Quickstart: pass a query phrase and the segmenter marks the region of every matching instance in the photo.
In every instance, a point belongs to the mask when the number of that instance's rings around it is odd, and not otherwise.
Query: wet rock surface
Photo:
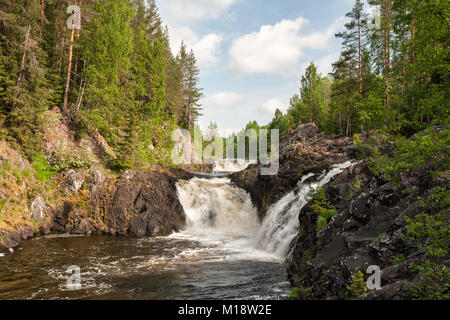
[[[409,284],[417,279],[417,273],[412,271],[410,267],[411,263],[421,264],[425,258],[423,251],[419,249],[419,242],[406,239],[406,217],[413,218],[424,211],[419,202],[419,197],[427,197],[435,186],[450,186],[446,177],[433,177],[429,171],[424,168],[402,176],[399,184],[395,186],[391,183],[374,176],[368,168],[367,160],[345,171],[326,186],[327,197],[339,214],[331,220],[325,228],[319,231],[316,230],[317,218],[308,205],[303,208],[299,215],[301,230],[294,244],[293,253],[289,261],[287,269],[291,283],[298,288],[307,289],[308,294],[304,299],[326,299],[330,298],[345,299],[348,295],[347,286],[351,284],[351,276],[360,270],[365,274],[368,267],[372,265],[378,266],[382,269],[381,280],[382,288],[363,295],[358,299],[408,299],[412,297]],[[395,257],[403,255],[405,261],[395,265]],[[450,261],[444,258],[441,262],[448,267]],[[439,207],[430,211],[437,214]]]
[[[250,193],[253,202],[258,208],[261,218],[263,218],[268,208],[285,194],[293,190],[296,186],[301,177],[310,173],[319,174],[326,170],[329,170],[333,165],[342,163],[351,159],[354,157],[355,149],[352,139],[346,137],[334,135],[327,136],[321,135],[318,128],[313,124],[305,124],[292,131],[289,135],[282,140],[280,144],[280,167],[277,175],[273,176],[265,176],[260,174],[263,165],[251,165],[245,171],[235,173],[231,176],[231,180],[238,186]]]
[[[184,227],[186,220],[183,209],[178,199],[176,192],[176,183],[179,178],[188,178],[191,176],[180,171],[171,173],[128,171],[123,174],[119,180],[108,211],[108,220],[107,224],[109,229],[112,234],[139,236],[165,236]]]

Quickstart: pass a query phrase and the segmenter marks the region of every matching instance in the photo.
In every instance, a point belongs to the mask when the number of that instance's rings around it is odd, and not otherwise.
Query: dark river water
[[[229,250],[223,251],[218,244],[201,242],[181,237],[139,239],[101,236],[93,237],[71,237],[43,238],[27,241],[13,253],[8,253],[0,256],[0,299],[188,299],[286,299],[290,289],[283,260],[261,260],[247,259],[243,256],[230,254]],[[78,266],[81,274],[80,287],[75,289],[67,286],[70,275],[67,271],[70,266]]]

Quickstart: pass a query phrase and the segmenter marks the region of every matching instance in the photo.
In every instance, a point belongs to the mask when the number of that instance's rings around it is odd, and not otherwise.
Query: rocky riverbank
[[[262,165],[252,165],[242,172],[235,173],[230,177],[235,184],[250,193],[253,202],[258,208],[262,219],[265,215],[267,209],[284,195],[294,189],[301,177],[311,173],[318,174],[330,169],[334,165],[348,161],[355,157],[355,149],[356,147],[350,138],[335,135],[325,136],[320,135],[319,129],[313,124],[307,124],[299,127],[282,140],[280,144],[280,167],[277,176],[264,176],[260,175]]]
[[[398,179],[390,179],[371,170],[372,157],[368,157],[342,173],[325,186],[318,200],[314,199],[299,212],[300,231],[292,244],[292,254],[287,261],[287,272],[294,289],[294,297],[300,299],[409,299],[413,298],[412,285],[423,284],[425,272],[419,273],[415,266],[421,266],[429,258],[425,249],[432,239],[426,233],[439,232],[448,248],[449,220],[448,210],[444,217],[444,222],[431,226],[438,214],[448,209],[448,199],[436,199],[436,191],[448,193],[449,186],[448,172],[436,173],[429,163],[399,174]],[[305,125],[290,134],[294,139],[288,147],[289,137],[282,142],[281,149],[289,150],[281,156],[279,173],[276,177],[258,175],[262,166],[254,166],[232,176],[234,183],[248,191],[263,217],[268,207],[282,196],[293,189],[301,178],[309,173],[320,174],[334,164],[344,162],[370,152],[364,144],[356,145],[350,139],[336,136],[325,136],[315,143],[306,143],[319,135],[314,125]],[[450,261],[448,256],[432,259],[436,265],[443,266],[436,275],[429,276],[426,280],[444,293],[450,281],[448,271]],[[366,273],[368,266],[378,266],[381,270],[381,290],[367,290],[366,281],[370,275]],[[408,231],[408,221],[425,212],[430,220],[422,224],[421,236],[412,239]],[[321,209],[333,213],[325,225],[319,228],[319,213]],[[379,149],[388,157],[392,157],[396,148],[392,143]],[[418,221],[416,227],[421,227]]]
[[[176,193],[176,182],[181,179],[190,179],[193,175],[183,170],[139,171],[127,171],[117,178],[96,167],[88,171],[76,172],[72,170],[65,172],[58,177],[60,181],[58,188],[65,194],[57,199],[45,199],[39,195],[32,201],[31,210],[20,225],[10,231],[2,231],[1,236],[0,251],[5,251],[19,246],[23,241],[39,236],[45,236],[51,234],[76,234],[80,235],[99,234],[138,236],[164,236],[181,229],[185,223],[185,215]]]

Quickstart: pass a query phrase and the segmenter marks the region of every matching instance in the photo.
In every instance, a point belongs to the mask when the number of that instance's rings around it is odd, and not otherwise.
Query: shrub
[[[404,254],[400,254],[396,256],[395,256],[391,259],[391,263],[394,265],[397,265],[403,263],[406,259],[405,255]]]
[[[35,178],[40,181],[44,182],[51,178],[55,173],[53,169],[49,166],[47,159],[44,157],[42,153],[38,153],[35,157],[35,159],[33,163],[33,167],[36,171]]]
[[[324,187],[319,189],[312,191],[311,195],[312,197],[310,208],[311,211],[318,216],[317,225],[316,230],[319,231],[323,229],[328,223],[330,219],[338,214],[338,213],[335,209],[331,208],[331,205],[327,199]]]
[[[351,280],[351,284],[347,286],[347,288],[349,292],[349,297],[352,298],[356,298],[366,293],[367,289],[367,287],[366,283],[364,279],[364,274],[360,271],[359,271],[352,275]]]
[[[292,300],[298,300],[299,296],[299,288],[296,287],[292,289],[289,295],[289,299]]]
[[[90,155],[86,150],[82,149],[78,149],[73,151],[69,150],[62,144],[57,147],[51,155],[50,159],[52,169],[57,172],[61,172],[70,169],[86,169],[91,167],[93,162]]]
[[[411,284],[410,288],[415,298],[420,299],[432,300],[443,299],[450,299],[450,270],[444,265],[440,263],[440,260],[447,256],[450,244],[450,193],[448,189],[438,187],[433,190],[433,193],[422,202],[423,207],[439,208],[439,213],[433,216],[423,212],[412,219],[406,217],[407,225],[407,239],[412,240],[423,240],[417,247],[425,251],[426,259],[424,263],[420,264],[411,263],[410,267],[420,275],[420,282]]]
[[[393,158],[389,158],[385,155],[376,154],[370,165],[371,172],[375,175],[384,175],[387,180],[392,180],[397,183],[398,174],[402,172],[409,172],[425,165],[430,165],[434,171],[441,172],[446,171],[450,169],[450,163],[448,160],[450,157],[449,144],[450,146],[450,130],[447,128],[436,132],[433,128],[429,128],[416,136],[414,139],[407,140],[403,138],[398,138],[396,143],[397,149],[394,153]]]
[[[330,219],[335,216],[339,214],[338,213],[336,210],[332,209],[325,209],[327,210],[322,210],[320,214],[319,215],[316,230],[319,231],[326,227]]]

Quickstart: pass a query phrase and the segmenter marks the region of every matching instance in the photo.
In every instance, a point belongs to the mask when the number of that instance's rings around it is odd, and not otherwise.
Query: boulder
[[[138,236],[165,236],[179,230],[185,226],[186,218],[182,207],[178,199],[176,187],[178,173],[135,171],[128,170],[120,178],[108,209],[108,225],[110,234],[116,234]],[[181,175],[185,176],[185,172]]]
[[[44,220],[45,216],[45,211],[47,208],[45,201],[42,197],[38,196],[32,203],[31,208],[32,212],[32,216],[35,221],[39,223]]]

